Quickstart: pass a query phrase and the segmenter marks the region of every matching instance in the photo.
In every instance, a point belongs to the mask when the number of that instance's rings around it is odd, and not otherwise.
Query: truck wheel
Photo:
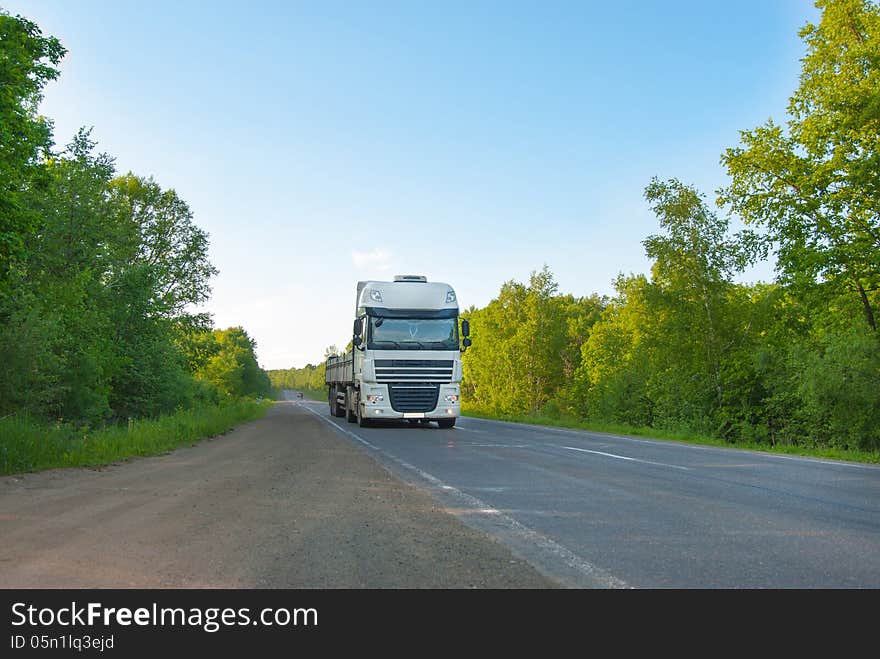
[[[338,416],[337,411],[336,395],[336,391],[335,387],[328,387],[328,400],[330,411],[331,416],[335,417]]]
[[[355,412],[351,410],[352,404],[351,406],[353,396],[351,394],[351,389],[346,394],[346,399],[345,397],[346,405],[345,404],[346,412],[346,418],[349,423],[353,423],[357,421],[357,416]]]
[[[360,427],[364,428],[370,426],[370,419],[363,416],[362,406],[359,403],[357,406],[357,422]]]
[[[344,409],[338,402],[338,390],[334,385],[333,392],[333,397],[331,403],[331,414],[339,419],[345,415]]]
[[[438,420],[438,424],[439,428],[443,429],[447,429],[452,428],[455,424],[456,418],[452,418],[450,419],[442,419]]]

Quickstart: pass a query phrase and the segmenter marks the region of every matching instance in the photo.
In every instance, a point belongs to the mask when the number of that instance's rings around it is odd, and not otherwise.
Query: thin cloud
[[[352,250],[352,260],[355,266],[360,269],[369,269],[381,271],[387,271],[391,269],[391,262],[392,254],[389,250],[382,248],[375,248],[372,250],[364,252]]]

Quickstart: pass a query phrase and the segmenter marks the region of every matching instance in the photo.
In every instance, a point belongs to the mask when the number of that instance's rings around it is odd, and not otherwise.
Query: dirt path
[[[384,588],[547,588],[555,585],[496,542],[462,524],[425,493],[395,479],[367,455],[314,416],[293,403],[277,403],[262,420],[247,423],[228,434],[159,457],[140,459],[96,470],[68,469],[0,478],[0,587],[75,588],[79,587]]]

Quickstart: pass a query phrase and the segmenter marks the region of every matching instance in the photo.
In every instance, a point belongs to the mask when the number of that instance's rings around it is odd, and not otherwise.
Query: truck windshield
[[[458,350],[459,344],[456,318],[434,318],[428,319],[408,318],[370,317],[369,322],[368,347],[372,349],[429,350]]]

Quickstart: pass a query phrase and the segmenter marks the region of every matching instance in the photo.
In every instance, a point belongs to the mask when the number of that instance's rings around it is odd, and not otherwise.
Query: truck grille
[[[452,380],[453,370],[453,360],[417,360],[395,359],[379,359],[374,362],[376,381],[380,383],[404,382],[425,383],[447,383]]]
[[[391,405],[394,410],[400,412],[429,412],[436,408],[439,392],[439,385],[389,385],[389,393]]]

